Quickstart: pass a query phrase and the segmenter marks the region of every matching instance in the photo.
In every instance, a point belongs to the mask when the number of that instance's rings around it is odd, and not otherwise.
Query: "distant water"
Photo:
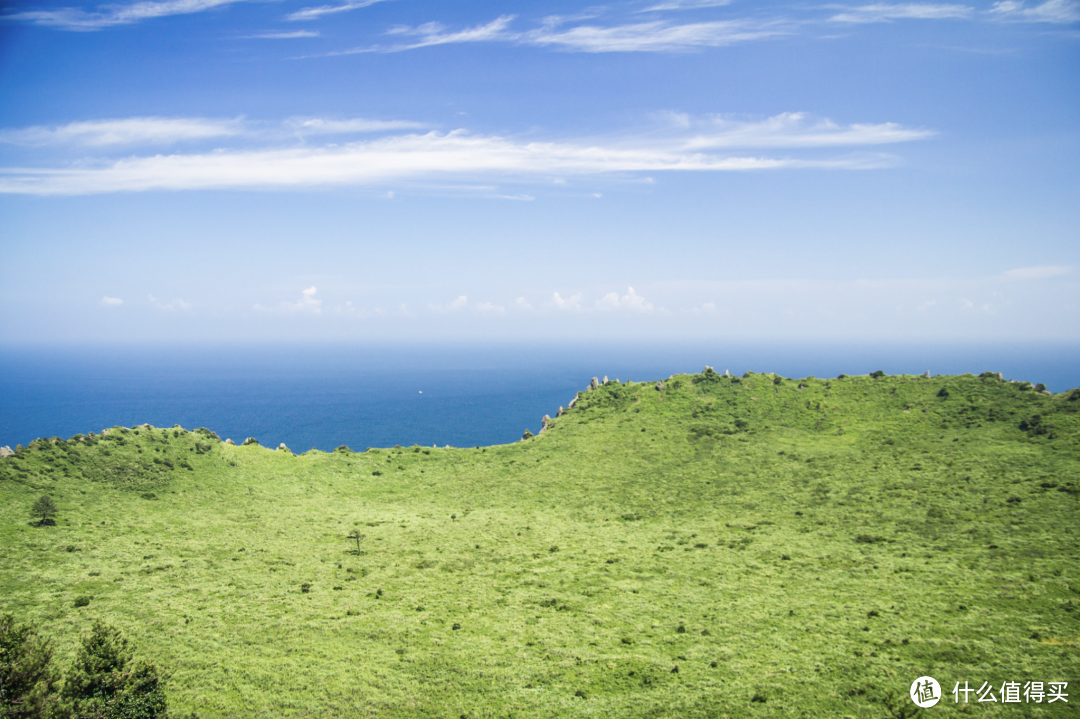
[[[268,447],[283,442],[294,451],[329,450],[343,444],[357,450],[397,445],[482,446],[517,441],[526,428],[537,433],[543,414],[553,415],[595,376],[639,381],[654,380],[683,372],[700,372],[707,363],[718,370],[776,372],[789,377],[853,375],[880,369],[890,374],[952,374],[1000,370],[1007,377],[1043,383],[1056,393],[1080,385],[1080,347],[1075,345],[999,346],[688,345],[663,346],[661,342],[646,349],[624,346],[578,346],[212,347],[124,347],[0,348],[0,445],[26,444],[37,437],[74,435],[117,425],[207,427],[238,442],[251,435]]]

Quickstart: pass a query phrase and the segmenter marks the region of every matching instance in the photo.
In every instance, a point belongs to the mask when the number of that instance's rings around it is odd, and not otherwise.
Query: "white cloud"
[[[159,309],[169,311],[178,310],[185,311],[191,309],[191,304],[183,300],[178,298],[166,303],[160,301],[152,295],[148,295],[148,299],[153,305]]]
[[[440,313],[457,311],[464,307],[468,304],[467,296],[463,295],[443,307],[443,305],[429,304],[429,309]]]
[[[969,18],[974,12],[974,8],[964,5],[928,3],[910,3],[888,4],[880,3],[848,8],[830,18],[831,21],[858,24],[887,22],[898,19],[944,19]]]
[[[696,120],[683,115],[672,114],[667,116],[674,126],[699,131],[684,143],[683,147],[688,150],[731,148],[811,148],[892,144],[924,139],[936,134],[929,130],[906,128],[895,123],[839,125],[827,119],[816,119],[803,112],[788,112],[755,122],[739,121],[720,116],[709,116]]]
[[[320,37],[320,33],[317,31],[302,30],[300,31],[284,32],[268,33],[245,36],[250,39],[294,39]]]
[[[582,310],[581,306],[582,294],[578,293],[573,295],[568,298],[562,298],[558,292],[554,292],[552,300],[550,304],[556,308],[562,310],[577,312]]]
[[[419,38],[416,42],[397,45],[384,50],[389,51],[399,51],[446,44],[513,40],[517,35],[508,32],[508,28],[514,17],[513,15],[504,15],[486,24],[454,32],[447,32],[445,26],[434,21],[416,27],[398,26],[389,30],[388,34],[402,36],[415,36]],[[365,48],[338,54],[375,51],[380,48]]]
[[[123,305],[123,300],[119,298],[105,296],[100,300],[100,304],[107,307],[117,307]]]
[[[244,133],[241,120],[215,120],[196,118],[135,117],[122,119],[75,122],[55,127],[35,126],[20,129],[0,130],[0,142],[25,145],[43,145],[72,144],[95,146],[142,144],[171,144],[175,142],[234,136]]]
[[[596,302],[596,308],[600,310],[606,310],[627,309],[640,312],[648,312],[654,309],[653,305],[636,293],[633,287],[628,287],[628,293],[620,298],[618,294],[614,292],[606,294],[602,299]]]
[[[675,24],[659,21],[606,26],[583,25],[562,30],[543,28],[527,32],[520,37],[520,41],[532,45],[551,47],[563,50],[595,53],[616,52],[682,52],[709,47],[715,47],[778,36],[788,32],[776,22],[760,23],[743,20]]]
[[[788,34],[789,30],[782,22],[740,20],[691,23],[672,23],[660,20],[604,26],[594,25],[561,26],[566,18],[548,18],[540,27],[519,33],[510,29],[514,15],[504,15],[486,24],[451,32],[442,23],[432,22],[415,27],[403,26],[393,28],[388,34],[400,36],[417,36],[417,41],[384,47],[362,47],[330,54],[340,55],[373,52],[397,52],[444,44],[484,42],[504,42],[553,48],[568,51],[597,53],[608,52],[682,52],[709,47],[716,47]]]
[[[498,178],[531,179],[613,173],[746,171],[785,168],[862,169],[889,166],[892,158],[879,154],[830,158],[732,156],[723,150],[752,147],[793,149],[890,144],[929,137],[931,131],[905,128],[892,123],[840,126],[827,120],[809,121],[803,113],[789,113],[757,123],[711,118],[681,126],[611,139],[603,145],[577,141],[523,141],[494,136],[473,135],[464,130],[390,135],[368,141],[244,150],[217,149],[212,152],[143,156],[75,162],[64,168],[0,168],[0,193],[47,195],[220,188],[267,188],[381,184],[389,181],[455,179],[483,176],[488,183]],[[361,131],[363,121],[340,121],[340,126],[314,124],[309,127]],[[121,143],[126,137],[101,135],[93,141]],[[532,195],[502,195],[507,198],[529,200]],[[134,142],[137,132],[126,135]]]
[[[391,120],[387,121],[358,118],[342,120],[331,120],[319,118],[292,118],[286,121],[285,126],[300,135],[357,134],[401,130],[423,129],[429,126],[424,123],[399,120]]]
[[[506,314],[506,310],[504,307],[496,305],[490,302],[485,302],[477,306],[478,311],[484,314],[493,315],[502,315]]]
[[[530,311],[534,309],[532,305],[527,301],[525,297],[518,297],[515,301],[515,306],[517,309]]]
[[[5,16],[4,19],[30,22],[34,24],[74,31],[93,31],[108,27],[135,23],[144,20],[166,16],[197,13],[229,5],[243,0],[166,0],[159,2],[148,1],[124,5],[103,5],[93,12],[88,12],[79,8],[67,7],[53,10],[27,11]]]
[[[682,10],[706,8],[722,6],[730,4],[733,0],[666,0],[655,5],[649,6],[637,12],[678,10]]]
[[[1068,266],[1035,266],[1031,267],[1019,268],[1003,272],[1002,276],[1007,279],[1014,280],[1026,280],[1043,279],[1065,275],[1072,273],[1074,267]]]
[[[1080,22],[1080,3],[1075,0],[1048,0],[1032,7],[1027,7],[1026,3],[1015,0],[1005,0],[994,3],[990,12],[995,15],[1004,19],[1031,22],[1045,22],[1063,24],[1068,24]]]
[[[299,21],[313,20],[326,15],[335,14],[368,7],[384,0],[358,0],[335,5],[328,5],[304,8],[294,12],[286,16],[286,20]]]
[[[315,297],[317,289],[313,286],[302,291],[301,298],[295,302],[281,301],[276,308],[272,308],[264,307],[258,304],[254,305],[254,309],[258,311],[269,312],[275,312],[283,314],[309,313],[317,315],[322,314],[322,300]]]

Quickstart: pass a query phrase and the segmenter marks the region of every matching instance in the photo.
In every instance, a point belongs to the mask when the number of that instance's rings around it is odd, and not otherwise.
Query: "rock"
[[[569,409],[573,407],[580,395],[580,393],[576,393],[574,398],[570,401],[567,407],[567,409]]]
[[[598,378],[594,377],[593,377],[590,383],[589,388],[590,389],[594,389],[598,387],[599,386],[599,382]]]
[[[542,425],[545,429],[551,421],[551,419],[549,415],[544,415],[542,419]]]
[[[5,458],[11,456],[15,454],[9,446],[0,447],[0,458]]]
[[[664,389],[664,383],[662,380],[657,382],[655,388],[659,391]]]
[[[926,371],[923,376],[923,378],[929,379],[930,377],[930,372],[928,371]]]
[[[235,444],[233,440],[227,438],[224,442],[226,445],[235,446]]]
[[[240,446],[259,445],[259,443],[257,439],[253,437],[247,437]]]
[[[999,373],[996,373],[996,377],[998,378],[999,382],[1004,382],[1003,374],[1001,372],[997,372]]]
[[[560,417],[564,414],[565,410],[562,406],[560,406],[557,412],[557,413],[556,417]]]
[[[1038,393],[1044,395],[1048,396],[1052,396],[1052,392],[1046,389],[1042,389],[1044,390],[1039,390]]]
[[[281,450],[289,451],[285,443],[280,443],[278,448],[276,449]]]
[[[606,385],[609,381],[607,376],[605,375],[603,379],[602,384]]]
[[[725,370],[724,375],[726,377],[730,376],[729,371],[730,370]]]

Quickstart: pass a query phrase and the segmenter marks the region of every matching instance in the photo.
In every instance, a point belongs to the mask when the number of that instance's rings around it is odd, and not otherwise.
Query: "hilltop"
[[[226,444],[209,429],[134,427],[36,441],[0,461],[0,531],[6,554],[0,569],[0,610],[40,625],[69,654],[93,619],[103,617],[133,637],[142,652],[169,668],[168,696],[177,714],[201,716],[832,716],[885,717],[916,676],[934,675],[948,693],[936,711],[953,711],[954,682],[1075,681],[1080,667],[1080,389],[1057,395],[991,374],[938,377],[886,376],[788,379],[766,373],[731,377],[709,370],[650,383],[605,383],[586,391],[541,434],[514,444],[471,449],[410,447],[304,452]],[[1080,696],[1068,703],[993,706],[1000,716],[1075,716]],[[59,510],[55,526],[34,526],[29,508],[42,493],[52,496]]]

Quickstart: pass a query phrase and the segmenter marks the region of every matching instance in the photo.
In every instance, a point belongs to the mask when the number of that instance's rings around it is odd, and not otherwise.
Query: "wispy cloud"
[[[319,31],[300,30],[302,31],[266,33],[246,36],[246,38],[253,39],[296,39],[320,37]]]
[[[130,24],[153,18],[202,12],[229,5],[244,0],[166,0],[159,2],[140,2],[124,5],[104,5],[93,11],[86,11],[80,8],[66,7],[53,10],[26,11],[7,15],[3,19],[20,21],[72,31],[94,31],[113,26]]]
[[[1019,268],[1002,273],[1002,278],[1013,280],[1029,280],[1044,279],[1071,274],[1074,268],[1070,266],[1035,266],[1031,267]]]
[[[718,117],[698,119],[673,114],[665,117],[665,126],[641,134],[610,138],[604,141],[528,141],[473,134],[464,131],[393,134],[368,141],[241,150],[214,149],[208,152],[129,156],[112,160],[81,160],[63,168],[0,168],[0,193],[47,194],[87,194],[130,191],[223,188],[274,188],[340,185],[365,185],[408,180],[439,181],[483,177],[485,181],[549,181],[553,177],[623,173],[756,171],[787,168],[863,169],[888,166],[893,160],[879,153],[822,158],[820,148],[883,146],[930,137],[931,131],[905,128],[891,123],[843,126],[795,112],[751,123]],[[765,156],[741,152],[750,148],[787,149],[796,156]],[[315,124],[313,133],[362,129],[350,121],[339,126]],[[488,196],[522,200],[533,200],[532,194],[500,194],[487,187]]]
[[[1068,24],[1080,22],[1080,3],[1075,0],[1051,0],[1029,7],[1024,2],[1015,0],[1004,0],[994,4],[990,12],[1001,19],[1028,22],[1045,22],[1059,24]]]
[[[137,145],[168,146],[176,143],[225,138],[237,138],[271,140],[295,137],[366,134],[402,130],[425,129],[427,124],[413,121],[360,119],[290,118],[281,123],[267,124],[234,119],[137,117],[133,118],[84,121],[55,126],[33,126],[25,128],[0,130],[0,143],[34,146],[76,145],[89,146]]]
[[[317,118],[291,118],[284,124],[298,134],[307,135],[348,134],[357,134],[400,130],[423,129],[429,126],[425,123],[395,120],[386,121],[358,118],[342,120],[337,120]]]
[[[828,19],[832,21],[857,24],[887,22],[900,19],[961,19],[971,17],[974,13],[974,8],[965,5],[928,3],[911,3],[889,4],[879,3],[847,8]]]
[[[292,13],[286,16],[286,20],[297,21],[305,21],[317,19],[324,16],[368,7],[384,0],[360,0],[333,5],[328,5],[308,7]]]
[[[685,149],[692,150],[727,148],[802,148],[881,145],[925,139],[933,135],[933,130],[906,128],[895,123],[839,125],[828,119],[811,117],[807,113],[791,112],[778,115],[762,121],[746,122],[719,116],[704,117],[699,120],[676,114],[669,115],[674,125],[700,130],[686,142]]]
[[[106,307],[117,307],[123,305],[123,300],[119,298],[105,296],[101,299],[99,304]]]
[[[554,47],[563,50],[595,53],[618,52],[682,52],[774,37],[789,32],[778,22],[757,22],[746,20],[734,20],[677,24],[660,21],[604,26],[580,26],[558,30],[543,28],[522,34],[521,41],[533,45]]]
[[[122,119],[75,122],[55,127],[35,126],[20,129],[0,130],[0,142],[33,146],[63,144],[73,144],[93,146],[147,144],[170,144],[182,141],[226,137],[242,134],[244,130],[240,120],[212,120],[197,118],[138,117]]]
[[[484,302],[477,306],[477,310],[482,314],[489,315],[505,315],[506,311],[505,307],[497,305],[491,302]]]
[[[527,31],[512,31],[511,26],[515,16],[505,14],[486,24],[455,31],[449,30],[443,24],[434,22],[413,27],[401,26],[391,29],[388,34],[401,37],[417,37],[415,41],[386,46],[362,47],[330,54],[339,55],[372,52],[397,52],[433,46],[458,43],[499,42],[545,47],[572,52],[604,53],[609,52],[683,52],[773,37],[789,33],[786,23],[779,21],[736,20],[690,23],[673,23],[661,20],[610,25],[565,25],[567,18],[557,17],[545,19],[541,26]]]
[[[415,27],[398,26],[388,31],[389,35],[406,36],[415,36],[419,38],[416,42],[399,44],[385,50],[398,51],[446,44],[513,40],[517,36],[507,31],[514,15],[504,15],[486,24],[457,31],[448,31],[442,23],[432,22]]]
[[[666,0],[666,1],[655,4],[638,11],[639,12],[661,11],[684,10],[718,7],[730,4],[733,0]]]

